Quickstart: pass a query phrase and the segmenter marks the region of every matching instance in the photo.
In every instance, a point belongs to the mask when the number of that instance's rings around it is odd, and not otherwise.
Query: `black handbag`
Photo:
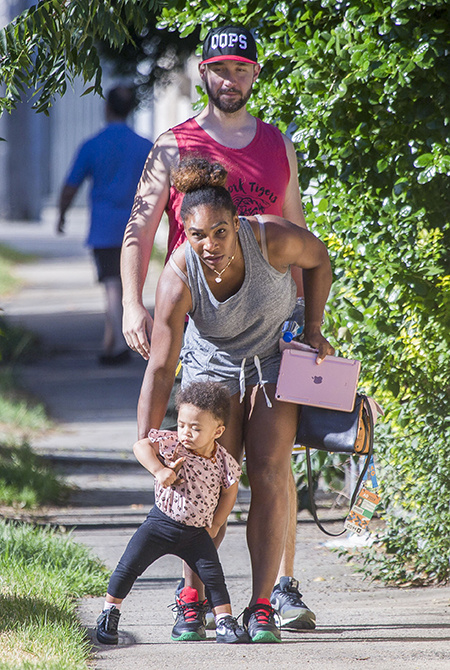
[[[324,528],[318,518],[313,496],[314,487],[313,486],[310,453],[311,448],[322,450],[333,453],[341,453],[365,455],[366,460],[355,487],[350,504],[350,509],[355,502],[357,494],[364,479],[373,453],[373,441],[374,425],[373,416],[370,404],[366,396],[362,394],[356,394],[354,407],[351,412],[347,412],[302,405],[297,433],[296,442],[305,448],[306,455],[308,486],[311,502],[311,512],[316,523],[321,530],[328,535],[337,536],[344,534],[345,529],[338,533],[331,533]]]

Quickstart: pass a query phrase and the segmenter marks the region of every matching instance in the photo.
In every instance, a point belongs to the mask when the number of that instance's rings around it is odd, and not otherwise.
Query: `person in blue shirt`
[[[90,226],[86,243],[93,251],[99,281],[104,284],[106,299],[105,328],[103,350],[98,363],[105,365],[113,365],[128,362],[130,354],[122,334],[122,292],[120,276],[120,254],[125,228],[131,213],[135,192],[148,155],[153,145],[150,141],[137,134],[125,123],[136,103],[134,89],[119,85],[108,92],[106,103],[106,115],[107,126],[100,133],[88,140],[80,147],[62,190],[59,205],[58,233],[64,233],[65,215],[83,181],[89,178],[91,182],[90,198],[91,214]]]

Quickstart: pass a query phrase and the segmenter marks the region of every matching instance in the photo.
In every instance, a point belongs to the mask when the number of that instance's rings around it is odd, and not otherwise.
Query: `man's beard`
[[[240,94],[240,97],[232,101],[228,101],[223,99],[220,95],[214,95],[209,87],[207,82],[205,82],[206,91],[209,99],[217,109],[226,113],[232,113],[236,112],[242,108],[246,105],[250,97],[252,91],[252,87],[250,87],[246,95]]]

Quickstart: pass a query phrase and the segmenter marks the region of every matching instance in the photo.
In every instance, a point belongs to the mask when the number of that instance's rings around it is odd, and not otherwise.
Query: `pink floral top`
[[[182,482],[164,489],[155,478],[155,499],[157,507],[171,518],[186,525],[200,527],[211,527],[213,517],[220,495],[221,488],[228,488],[239,481],[241,469],[238,463],[221,445],[216,442],[216,452],[212,458],[204,458],[187,449],[180,443],[176,432],[151,429],[148,435],[150,441],[159,445],[159,453],[168,463],[183,456],[185,460],[178,474]]]

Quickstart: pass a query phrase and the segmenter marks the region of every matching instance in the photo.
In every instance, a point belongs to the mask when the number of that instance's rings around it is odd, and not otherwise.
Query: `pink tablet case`
[[[332,356],[327,356],[320,365],[315,364],[317,353],[302,351],[294,349],[285,349],[282,353],[282,358],[276,391],[276,399],[283,401],[344,411],[352,411],[354,403],[360,368],[360,361]]]

